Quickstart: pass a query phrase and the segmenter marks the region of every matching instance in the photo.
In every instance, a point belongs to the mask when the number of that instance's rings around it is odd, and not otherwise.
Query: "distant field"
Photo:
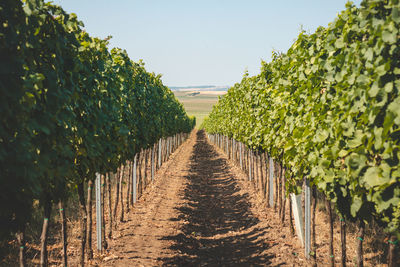
[[[197,129],[200,126],[204,119],[209,113],[212,109],[213,105],[218,101],[218,97],[227,93],[223,91],[199,91],[198,90],[199,94],[191,95],[197,92],[197,91],[174,91],[175,96],[177,97],[180,102],[184,105],[185,109],[189,115],[194,115],[196,118],[196,125]]]

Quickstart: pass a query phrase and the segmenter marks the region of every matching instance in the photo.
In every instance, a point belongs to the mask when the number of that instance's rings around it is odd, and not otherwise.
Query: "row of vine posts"
[[[261,61],[260,73],[253,76],[246,72],[240,82],[235,83],[215,105],[208,117],[204,119],[202,126],[209,134],[221,134],[240,141],[253,150],[248,157],[257,162],[261,153],[266,150],[275,163],[272,164],[277,183],[274,196],[277,209],[286,204],[281,196],[285,195],[294,198],[290,193],[298,194],[305,191],[307,197],[315,192],[315,188],[308,188],[304,185],[306,177],[310,185],[316,187],[318,196],[305,200],[312,202],[316,199],[327,207],[327,216],[346,220],[341,222],[343,248],[345,235],[343,230],[355,227],[358,259],[354,260],[359,267],[363,265],[362,249],[366,225],[383,238],[372,238],[378,244],[386,243],[377,257],[382,258],[387,253],[389,266],[399,266],[395,258],[400,238],[400,96],[400,48],[400,2],[396,0],[363,0],[358,6],[349,1],[343,10],[325,27],[319,27],[312,33],[301,31],[287,51],[273,51],[270,62]],[[306,218],[312,217],[313,210],[305,209]],[[254,166],[248,163],[246,171],[254,172]],[[290,205],[295,213],[296,200]],[[334,255],[330,253],[331,261],[333,265]],[[311,248],[311,254],[315,254],[315,249]],[[376,250],[376,245],[370,247]]]
[[[119,167],[116,173],[109,173],[105,175],[96,174],[95,179],[88,180],[87,185],[87,203],[85,203],[85,196],[83,188],[78,191],[82,218],[80,222],[86,238],[81,238],[81,246],[80,265],[84,265],[85,259],[90,260],[94,258],[92,229],[93,223],[93,186],[95,190],[96,230],[96,249],[100,254],[109,248],[107,240],[113,239],[113,229],[117,229],[118,222],[124,222],[127,214],[133,209],[136,202],[143,194],[146,188],[154,179],[156,173],[170,156],[188,137],[189,133],[178,133],[173,136],[162,138],[147,149],[143,149],[135,155],[133,159],[128,161]],[[65,214],[65,207],[63,202],[59,202],[59,208],[62,240],[63,246],[62,252],[63,258],[63,266],[68,266],[67,249],[68,245],[67,222]],[[50,216],[45,218],[45,222],[48,226],[43,230],[42,237],[42,241],[41,262],[47,262],[46,244],[49,220]],[[24,252],[24,247],[21,243],[20,250],[20,265],[25,267]]]
[[[129,213],[138,199],[141,197],[145,189],[150,183],[154,181],[155,174],[161,166],[169,157],[188,137],[188,133],[181,133],[167,138],[161,139],[151,147],[143,150],[136,154],[133,160],[127,162],[119,168],[116,174],[111,174],[104,176],[97,176],[98,185],[102,185],[103,191],[98,186],[98,196],[96,199],[96,214],[98,214],[97,221],[97,250],[100,252],[108,248],[106,238],[112,238],[112,228],[117,226],[117,222],[124,222],[124,213]],[[104,198],[107,193],[108,199],[108,231],[106,236],[106,225],[104,208],[105,206]],[[115,198],[113,212],[112,209],[111,182],[110,177],[115,178]],[[124,201],[123,185],[126,185],[125,204]],[[119,217],[117,221],[118,205],[121,205]],[[88,255],[93,253],[88,250]]]
[[[279,160],[269,156],[267,152],[251,150],[244,144],[232,138],[219,134],[207,134],[209,140],[225,152],[229,159],[242,169],[247,175],[248,181],[252,182],[254,186],[263,197],[268,208],[273,208],[274,211],[278,213],[282,225],[285,226],[285,222],[288,221],[292,236],[296,232],[301,243],[304,248],[304,253],[307,259],[311,260],[312,266],[317,266],[316,249],[316,239],[315,224],[317,201],[319,198],[315,187],[310,188],[308,180],[305,177],[303,185],[303,193],[296,195],[291,192],[290,199],[285,187],[286,182],[285,171]],[[329,250],[330,266],[335,266],[334,242],[333,231],[334,218],[332,209],[331,202],[324,197],[325,206],[327,213],[329,224]],[[346,266],[346,221],[340,217],[341,243],[341,250],[340,261],[342,267]],[[364,266],[363,257],[364,225],[360,225],[357,235],[357,266]],[[395,244],[389,243],[388,263],[390,267],[394,267],[396,263]],[[285,218],[287,209],[289,209],[289,218]],[[293,218],[295,222],[295,227],[293,224]]]

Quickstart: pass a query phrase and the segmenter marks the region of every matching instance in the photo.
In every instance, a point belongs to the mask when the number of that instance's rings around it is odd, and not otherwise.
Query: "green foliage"
[[[301,33],[289,50],[284,54],[274,53],[272,63],[262,63],[261,73],[253,77],[245,76],[241,83],[235,84],[215,106],[203,125],[209,133],[218,133],[233,137],[254,149],[264,150],[277,159],[288,169],[288,188],[293,191],[305,175],[333,202],[341,215],[349,219],[358,219],[366,221],[376,220],[390,232],[400,235],[399,214],[400,190],[400,99],[399,92],[400,84],[399,1],[395,0],[363,1],[359,9],[350,3],[326,29],[321,27],[313,34]]]
[[[34,100],[34,96],[25,91],[23,77],[24,73],[23,62],[24,54],[28,30],[25,24],[25,16],[20,1],[7,0],[0,2],[0,102],[0,173],[1,188],[0,199],[1,203],[0,222],[0,239],[4,239],[9,233],[18,229],[29,216],[26,212],[32,204],[31,192],[28,188],[34,189],[34,182],[37,173],[31,172],[35,158],[35,152],[31,147],[31,135],[27,129],[28,120],[27,115],[29,112],[31,104]]]
[[[0,72],[0,177],[2,186],[0,190],[0,200],[3,204],[0,210],[0,238],[4,239],[11,233],[21,229],[32,213],[32,199],[38,199],[42,203],[66,198],[76,185],[87,179],[92,179],[96,172],[103,174],[115,170],[127,160],[132,159],[139,150],[152,145],[161,138],[181,132],[190,132],[195,123],[193,118],[189,118],[182,106],[167,87],[162,84],[160,77],[145,70],[143,62],[135,63],[128,56],[126,51],[116,48],[108,50],[108,41],[91,37],[82,29],[83,23],[78,21],[76,15],[66,13],[61,7],[39,0],[27,0],[23,2],[12,0],[8,0],[0,2],[0,47],[1,51]]]

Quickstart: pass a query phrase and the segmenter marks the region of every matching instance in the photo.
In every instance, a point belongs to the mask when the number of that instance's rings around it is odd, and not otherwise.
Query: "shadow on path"
[[[183,226],[176,235],[164,237],[163,240],[173,241],[173,245],[169,248],[179,256],[160,258],[164,266],[176,265],[185,266],[268,266],[273,255],[267,255],[263,253],[269,246],[262,237],[268,229],[257,227],[258,220],[250,210],[250,204],[247,193],[240,192],[240,188],[234,179],[226,160],[218,155],[212,145],[207,142],[204,131],[198,131],[193,153],[190,160],[190,167],[187,186],[184,192],[185,205],[177,208],[179,216],[170,220],[183,221]]]

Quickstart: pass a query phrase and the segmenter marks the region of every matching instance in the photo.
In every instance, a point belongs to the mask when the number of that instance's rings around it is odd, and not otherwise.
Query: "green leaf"
[[[375,72],[380,76],[382,76],[386,74],[387,73],[386,66],[387,65],[383,64],[379,66],[375,69]]]
[[[329,132],[326,130],[319,130],[319,132],[318,130],[314,139],[317,142],[321,142],[325,141],[328,137],[329,136]]]
[[[358,196],[354,196],[352,202],[350,209],[350,212],[353,217],[356,217],[357,213],[360,209],[363,203],[362,199]]]
[[[344,39],[337,39],[335,43],[335,46],[338,48],[343,48],[345,44],[343,40]]]
[[[397,22],[395,23],[400,23],[400,8],[396,6],[392,7],[392,13],[391,13],[393,21]]]
[[[382,185],[390,181],[390,178],[382,176],[382,171],[379,167],[375,166],[368,168],[363,177],[363,180],[366,185],[366,187],[367,189],[378,186]]]
[[[376,203],[376,209],[378,213],[381,213],[388,209],[391,205],[394,206],[398,203],[400,202],[400,198],[393,197],[386,199],[378,198],[374,199],[374,203]]]
[[[338,83],[342,81],[343,80],[343,76],[341,72],[337,72],[335,76],[336,83],[337,81]]]
[[[376,97],[380,89],[379,84],[379,82],[378,81],[374,81],[369,91],[368,92],[369,96],[372,97]]]
[[[349,148],[355,148],[361,145],[362,144],[362,140],[359,138],[355,138],[350,140],[347,142]]]
[[[369,81],[369,77],[365,75],[359,75],[356,80],[358,83],[363,84],[367,84]]]
[[[338,154],[339,157],[344,157],[348,155],[349,151],[347,150],[340,150],[340,152]]]
[[[346,159],[347,162],[349,167],[354,170],[358,170],[363,168],[366,164],[366,158],[364,155],[360,155],[356,153],[351,153]]]
[[[378,150],[382,148],[382,138],[383,128],[375,128],[374,131],[375,141],[374,146],[376,150]]]
[[[384,87],[385,92],[389,93],[393,91],[393,84],[392,82],[388,82]]]
[[[392,112],[395,116],[395,123],[398,125],[400,125],[400,96],[393,101],[393,102],[388,105],[388,110]]]
[[[374,55],[373,50],[372,48],[368,48],[365,54],[365,56],[367,60],[372,61]]]
[[[396,43],[397,39],[397,32],[395,32],[383,31],[382,34],[382,40],[387,43],[392,44]]]

